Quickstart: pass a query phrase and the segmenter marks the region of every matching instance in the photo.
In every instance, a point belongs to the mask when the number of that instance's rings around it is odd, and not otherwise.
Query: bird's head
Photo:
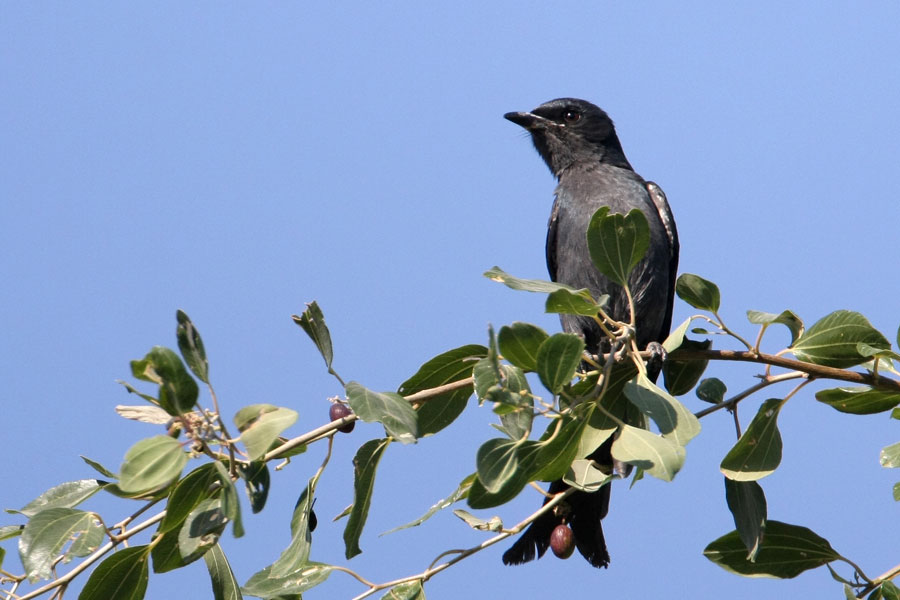
[[[555,176],[559,178],[566,169],[576,162],[598,162],[631,169],[622,149],[612,121],[602,109],[587,101],[573,98],[561,98],[544,103],[530,112],[511,112],[504,115],[506,119],[523,127],[530,133],[535,147]]]

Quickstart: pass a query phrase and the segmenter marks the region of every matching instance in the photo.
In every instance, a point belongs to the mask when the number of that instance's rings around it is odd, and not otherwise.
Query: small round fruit
[[[353,414],[349,407],[340,403],[333,403],[330,408],[329,413],[331,421],[335,421]],[[337,429],[339,432],[348,433],[354,429],[355,421],[352,421]]]
[[[567,525],[561,524],[552,531],[550,539],[550,546],[553,552],[558,558],[565,559],[569,558],[573,554],[575,547],[574,536],[572,531]]]

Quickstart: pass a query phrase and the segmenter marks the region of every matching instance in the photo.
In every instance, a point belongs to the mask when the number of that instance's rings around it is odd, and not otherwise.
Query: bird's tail
[[[543,556],[549,546],[551,534],[554,528],[565,521],[573,531],[576,547],[585,559],[593,566],[606,568],[610,560],[600,520],[608,513],[610,494],[610,486],[606,485],[595,493],[576,491],[564,500],[568,510],[562,511],[567,514],[561,518],[552,511],[544,514],[531,524],[515,543],[503,554],[502,559],[505,565],[515,565],[522,564]],[[561,481],[555,481],[550,485],[549,493],[554,494],[564,491],[568,487]]]

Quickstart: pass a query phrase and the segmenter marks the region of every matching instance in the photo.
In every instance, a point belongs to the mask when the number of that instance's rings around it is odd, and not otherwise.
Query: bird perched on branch
[[[671,322],[679,247],[674,219],[665,196],[658,186],[641,178],[628,162],[609,116],[599,107],[581,99],[561,98],[543,104],[530,112],[509,112],[504,117],[530,132],[535,147],[558,181],[546,242],[546,259],[551,280],[579,289],[587,288],[595,298],[608,293],[609,301],[607,312],[612,319],[628,322],[631,316],[627,297],[622,287],[611,281],[594,267],[589,253],[586,234],[591,217],[601,207],[608,206],[611,213],[626,213],[636,208],[641,210],[649,223],[650,243],[646,255],[631,273],[628,284],[634,299],[636,340],[640,348],[661,352],[659,344],[668,334]],[[568,497],[563,515],[571,527],[579,553],[595,567],[608,567],[609,559],[601,523],[608,510],[611,487],[607,484],[594,493],[578,491]],[[549,511],[538,518],[503,556],[504,564],[519,564],[541,557],[549,546],[552,531],[560,522],[560,517]],[[592,317],[560,315],[563,330],[582,336],[591,355],[609,351],[610,343]],[[589,456],[603,468],[620,470],[610,455],[611,439]],[[551,483],[549,491],[553,495],[569,487],[560,480]],[[658,376],[660,360],[647,371],[653,381]]]

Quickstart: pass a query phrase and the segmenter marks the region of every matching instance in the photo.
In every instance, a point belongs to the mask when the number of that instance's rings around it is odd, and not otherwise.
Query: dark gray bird
[[[622,287],[610,281],[593,266],[588,249],[586,234],[591,217],[601,207],[608,206],[611,213],[626,213],[637,207],[649,221],[650,243],[646,256],[631,273],[629,283],[635,306],[636,339],[639,347],[662,353],[659,344],[668,334],[671,322],[679,247],[674,219],[664,194],[656,184],[644,180],[634,171],[624,154],[612,121],[602,109],[584,100],[561,98],[545,103],[530,112],[509,112],[505,118],[525,128],[531,135],[535,147],[559,182],[549,222],[546,249],[548,269],[552,280],[578,288],[588,288],[594,296],[609,294],[608,314],[614,319],[627,322],[630,318],[627,298]],[[576,492],[567,498],[568,522],[572,529],[579,552],[595,567],[607,567],[610,560],[600,523],[609,510],[610,484],[593,493]],[[549,545],[551,531],[560,523],[560,517],[548,512],[533,523],[503,556],[504,564],[520,564],[542,556]],[[591,354],[608,351],[610,344],[592,318],[561,314],[563,330],[582,335]],[[589,456],[604,468],[614,469],[610,440]],[[552,495],[568,488],[562,481],[554,481],[549,490]],[[652,379],[656,379],[662,361],[655,361],[648,370]]]

